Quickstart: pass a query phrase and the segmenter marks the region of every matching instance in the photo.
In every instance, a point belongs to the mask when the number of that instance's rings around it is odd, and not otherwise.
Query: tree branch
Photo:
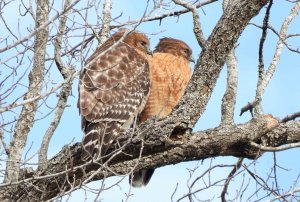
[[[197,160],[220,156],[233,156],[254,159],[261,155],[260,150],[255,147],[251,147],[251,142],[260,142],[262,137],[267,138],[272,138],[275,136],[282,136],[281,142],[277,142],[277,146],[290,142],[300,142],[300,121],[289,123],[282,123],[278,124],[275,119],[268,116],[264,116],[258,119],[254,119],[244,124],[237,125],[230,128],[219,127],[200,132],[192,133],[188,133],[182,136],[180,140],[172,140],[168,138],[168,134],[163,134],[157,135],[157,128],[151,128],[151,125],[144,124],[138,129],[130,143],[125,145],[124,151],[113,158],[110,162],[107,168],[99,166],[97,163],[93,164],[82,162],[80,157],[81,151],[81,144],[76,144],[70,147],[66,147],[57,155],[49,161],[47,169],[43,171],[39,171],[31,174],[33,177],[22,180],[17,183],[21,189],[16,193],[7,191],[11,184],[9,183],[0,185],[0,192],[3,197],[10,193],[10,197],[17,197],[11,199],[22,199],[22,197],[27,197],[29,193],[41,200],[50,199],[60,192],[59,187],[64,187],[65,192],[70,188],[69,183],[65,182],[66,178],[71,182],[78,186],[88,177],[93,175],[92,181],[97,180],[115,175],[126,175],[134,166],[138,170],[145,168],[155,168],[167,165],[179,163],[185,161]],[[129,130],[126,135],[118,139],[121,146],[132,135]],[[137,163],[142,142],[145,142],[142,156]],[[116,144],[108,152],[114,152]],[[146,135],[141,132],[146,130],[150,132]]]
[[[230,52],[226,58],[227,72],[227,84],[225,93],[222,100],[221,111],[221,124],[224,125],[233,125],[234,123],[234,112],[236,100],[237,93],[238,77],[238,65],[235,53],[235,48],[233,48]],[[231,5],[228,0],[224,0],[226,1],[223,1],[223,12]]]
[[[193,24],[194,22],[193,30],[197,40],[200,47],[205,48],[205,39],[201,26],[199,16],[196,5],[190,4],[184,1],[180,0],[173,0],[173,2],[184,7],[188,9],[192,12],[193,16]]]
[[[100,33],[100,38],[99,43],[98,47],[99,46],[105,42],[109,34],[110,30],[111,15],[112,1],[110,0],[106,0],[103,6],[102,22],[102,27]]]
[[[10,44],[4,47],[5,48],[0,48],[0,53],[8,50],[26,41],[35,35],[40,31],[46,28],[58,18],[65,12],[69,10],[79,2],[81,0],[75,0],[67,9],[60,13],[58,13],[50,19],[51,20],[46,21],[37,28],[27,36],[17,41],[12,44]]]
[[[59,99],[56,106],[56,109],[54,117],[52,121],[43,138],[40,150],[39,151],[38,157],[39,169],[42,169],[46,167],[47,161],[47,155],[49,143],[59,123],[60,123],[61,117],[63,113],[67,103],[68,98],[71,94],[73,77],[70,81],[63,86],[61,90],[59,95]],[[58,27],[58,31],[57,36],[55,42],[55,51],[54,49],[55,60],[57,67],[64,79],[66,79],[76,72],[75,71],[75,70],[67,67],[62,61],[61,56],[61,49],[62,37],[64,32],[65,26],[67,20],[67,16],[68,12],[65,12],[61,17],[60,22]],[[68,8],[71,4],[71,0],[66,0],[64,6],[64,10]]]
[[[262,84],[265,75],[264,74],[264,63],[263,54],[264,44],[266,39],[267,33],[267,28],[269,21],[270,15],[270,11],[273,4],[273,0],[270,0],[269,4],[266,10],[265,16],[263,21],[263,25],[262,34],[260,39],[259,48],[259,55],[258,74],[258,78],[256,94],[255,101],[256,104],[254,110],[254,115],[261,115],[263,112],[261,102],[263,93]]]
[[[225,181],[223,189],[221,194],[221,198],[222,202],[226,202],[226,200],[225,196],[227,193],[228,187],[231,180],[233,179],[234,175],[239,169],[242,165],[243,160],[244,160],[243,158],[239,158],[236,164],[232,170],[229,174]]]
[[[44,77],[46,48],[49,31],[49,27],[43,28],[45,29],[40,29],[45,23],[48,19],[49,11],[50,13],[48,0],[44,0],[37,2],[36,25],[36,30],[40,30],[36,34],[35,40],[34,53],[34,62],[33,67],[28,76],[29,82],[28,92],[25,94],[24,100],[30,99],[34,97],[40,96]],[[38,105],[38,101],[35,101],[23,106],[21,113],[15,127],[14,134],[9,150],[8,160],[6,164],[6,169],[5,182],[17,181],[19,177],[19,172],[20,168],[19,163],[25,146],[30,129],[32,127],[37,109]]]
[[[262,112],[261,104],[260,103],[265,90],[275,71],[281,55],[284,43],[286,39],[287,31],[289,25],[292,21],[297,15],[299,11],[300,7],[300,1],[298,1],[291,10],[290,14],[287,16],[281,27],[281,29],[279,35],[279,39],[277,43],[275,53],[273,57],[272,61],[267,70],[265,74],[264,71],[260,82],[258,82],[257,91],[256,95],[255,102],[258,102],[258,104],[255,108],[259,113]],[[265,29],[267,29],[267,23],[265,27]]]
[[[295,120],[295,119],[300,117],[300,112],[298,112],[291,114],[286,116],[286,117],[281,120],[281,122],[287,122],[291,120]]]

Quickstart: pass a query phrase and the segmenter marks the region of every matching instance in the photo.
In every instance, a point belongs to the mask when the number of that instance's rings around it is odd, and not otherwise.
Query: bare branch
[[[226,59],[227,71],[227,84],[225,93],[222,100],[222,104],[221,111],[222,109],[221,116],[221,124],[224,125],[233,125],[234,123],[234,112],[236,101],[237,92],[238,76],[238,67],[237,60],[236,58],[234,49],[232,49],[228,55]]]
[[[280,121],[282,122],[289,122],[287,121],[295,120],[295,119],[300,117],[300,112],[297,112],[292,114],[287,116]]]
[[[225,196],[226,192],[227,194],[228,186],[230,182],[233,178],[234,175],[239,169],[242,165],[243,160],[244,160],[243,158],[239,158],[235,166],[229,174],[224,184],[224,187],[221,194],[221,198],[222,202],[226,202]]]
[[[20,44],[29,39],[35,35],[39,32],[44,29],[47,29],[47,27],[63,14],[64,14],[64,12],[68,11],[80,1],[81,0],[75,0],[68,8],[60,13],[58,13],[51,18],[50,20],[46,21],[32,32],[27,36],[17,41],[12,44],[8,45],[3,48],[0,48],[0,53],[8,50]]]
[[[24,98],[25,100],[30,99],[34,97],[40,96],[44,76],[45,62],[46,47],[48,36],[48,26],[43,29],[39,27],[43,26],[48,19],[49,9],[49,4],[48,0],[42,0],[37,3],[36,26],[36,30],[40,30],[36,34],[35,43],[34,62],[33,67],[29,75],[29,89]],[[36,102],[31,102],[30,104],[24,105],[20,114],[19,119],[15,127],[13,140],[12,140],[8,157],[10,161],[7,162],[6,167],[6,173],[5,180],[6,182],[17,181],[19,177],[19,169],[20,171],[19,163],[25,146],[30,129],[32,127],[38,103]]]
[[[236,100],[237,93],[238,75],[238,65],[235,53],[235,48],[233,48],[230,52],[226,58],[227,72],[227,84],[225,93],[222,100],[221,111],[221,125],[229,125],[229,126],[234,124],[234,112]],[[231,6],[231,5],[228,0],[224,0],[222,6],[223,6],[223,10],[225,13],[225,10]]]
[[[112,1],[110,0],[105,0],[105,2],[103,6],[102,21],[102,27],[100,33],[100,37],[99,46],[105,42],[109,34],[110,30],[111,15]]]
[[[276,191],[269,187],[267,183],[260,177],[254,173],[250,171],[246,165],[242,165],[245,169],[256,182],[262,187],[267,190],[275,196],[280,196],[280,194],[276,192]]]
[[[256,115],[260,115],[263,113],[261,103],[262,97],[262,93],[261,87],[262,87],[261,83],[263,82],[264,78],[264,68],[263,53],[264,45],[267,34],[267,26],[269,21],[270,13],[271,8],[273,4],[273,0],[270,0],[269,4],[266,10],[265,16],[263,21],[263,25],[262,34],[259,45],[259,55],[258,74],[258,78],[256,95],[255,102],[256,103],[254,113]]]
[[[0,139],[3,147],[7,155],[9,155],[9,149],[5,142],[4,138],[4,134],[2,128],[0,128]]]
[[[184,7],[188,9],[192,12],[193,16],[193,21],[194,25],[193,30],[197,40],[200,47],[205,48],[205,39],[201,26],[199,16],[196,5],[190,4],[182,0],[173,0],[173,2]]]
[[[283,145],[281,146],[275,147],[271,147],[260,145],[254,142],[250,142],[250,145],[259,149],[263,151],[273,151],[273,152],[277,151],[281,151],[294,148],[300,147],[300,142],[296,143],[292,143]]]
[[[43,138],[41,146],[38,157],[39,157],[39,169],[42,169],[46,167],[47,161],[47,155],[49,143],[61,119],[61,117],[63,113],[67,103],[67,100],[71,92],[72,88],[72,82],[74,78],[74,76],[71,80],[63,86],[59,96],[59,99],[56,107],[56,111],[53,119]],[[64,79],[66,79],[72,75],[76,71],[73,69],[67,68],[63,63],[60,55],[61,49],[62,37],[64,32],[65,26],[67,19],[67,12],[65,12],[61,17],[60,24],[59,24],[57,36],[55,42],[55,61],[58,68],[60,72]],[[70,6],[71,2],[71,0],[66,0],[64,5],[64,9],[66,9]]]
[[[32,103],[45,97],[46,97],[51,94],[55,92],[63,86],[67,84],[77,76],[78,76],[80,72],[78,71],[76,71],[63,81],[62,83],[58,84],[55,86],[49,91],[31,98],[25,98],[24,101],[13,103],[6,106],[0,108],[0,113],[2,113],[6,111],[8,111],[19,106],[21,106]]]
[[[92,180],[102,179],[104,175],[107,177],[117,174],[125,174],[134,167],[138,170],[145,168],[154,168],[184,161],[194,160],[198,160],[216,156],[233,156],[251,158],[257,158],[257,149],[249,147],[250,141],[257,141],[273,127],[274,129],[273,120],[268,117],[263,117],[258,120],[255,119],[245,124],[241,124],[231,128],[231,129],[219,127],[201,132],[185,134],[180,140],[173,141],[168,138],[169,133],[159,132],[163,125],[159,123],[155,129],[148,123],[143,124],[136,131],[131,142],[128,143],[132,134],[131,130],[117,140],[122,145],[125,140],[125,148],[111,159],[109,163],[109,170],[99,170],[99,165],[103,165],[97,163],[93,164],[82,162],[80,157],[81,149],[81,144],[76,144],[70,148],[66,147],[56,156],[49,161],[47,169],[42,172],[36,172],[33,177],[15,183],[21,183],[19,187],[29,186],[26,190],[31,192],[35,192],[34,196],[40,197],[53,197],[58,191],[55,184],[59,182],[59,187],[65,186],[65,191],[70,188],[65,182],[66,174],[74,181],[79,184],[85,180],[82,173],[84,169],[85,176]],[[292,123],[280,123],[277,128],[270,132],[270,136],[278,136],[293,137],[293,140],[285,137],[280,144],[288,142],[300,140],[300,121]],[[140,159],[137,165],[135,159],[139,158],[140,150],[143,140],[148,143],[144,145],[143,155]],[[32,186],[32,183],[40,189],[44,190],[43,195]],[[11,186],[11,183],[1,184],[5,191],[5,186]],[[108,152],[115,150],[116,145],[112,145]],[[19,198],[20,196],[15,193],[10,197],[14,196]],[[54,188],[46,191],[49,186]],[[47,179],[54,177],[55,181]],[[167,120],[164,120],[164,124],[168,124]],[[94,175],[97,170],[102,171]],[[90,175],[96,176],[93,178],[89,178]],[[32,180],[34,181],[28,184]]]
[[[251,102],[253,103],[247,102],[249,103],[245,106],[241,108],[240,116],[243,116],[241,115],[249,110],[251,114],[252,117],[254,117],[253,112],[253,110],[255,106],[257,103],[255,102]]]
[[[186,13],[190,12],[190,9],[184,9],[186,10],[175,11],[171,11],[171,12],[160,15],[159,16],[147,17],[142,20],[142,22],[156,21],[157,20],[162,21],[162,19],[167,18],[173,16],[179,16]],[[111,29],[116,28],[123,27],[123,26],[135,24],[139,22],[141,20],[133,20],[131,21],[127,21],[129,22],[122,23],[118,25],[111,26]],[[201,7],[215,2],[219,0],[207,0],[205,1],[199,1],[199,3],[195,5],[197,9]]]
[[[284,44],[290,51],[300,54],[300,52],[299,48],[295,49],[297,48],[292,48],[291,45],[290,45],[285,41],[283,41]],[[280,37],[280,35],[275,29],[275,28],[270,25],[268,25],[268,29],[269,29],[275,34],[279,37]],[[286,40],[287,39],[291,37],[295,37],[300,36],[300,34],[290,34],[286,36]],[[263,27],[251,22],[249,24],[262,29]]]
[[[300,189],[299,188],[297,189],[298,188],[294,189],[288,192],[282,194],[273,198],[274,199],[269,200],[270,202],[274,201],[278,201],[279,199],[283,199],[288,196],[295,196],[296,193],[300,193]],[[299,197],[298,198],[299,200]]]
[[[275,53],[273,57],[273,59],[266,72],[261,80],[261,82],[258,82],[258,84],[256,96],[255,100],[260,103],[265,90],[275,71],[281,55],[283,46],[286,39],[286,35],[289,25],[292,21],[297,15],[299,11],[300,7],[300,1],[298,1],[291,10],[290,14],[286,18],[281,27],[280,34],[279,32],[280,37],[276,47]],[[262,112],[261,107],[256,107],[257,112]]]

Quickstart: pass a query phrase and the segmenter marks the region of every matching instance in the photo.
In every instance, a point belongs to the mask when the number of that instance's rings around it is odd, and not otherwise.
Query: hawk
[[[161,38],[154,51],[153,57],[149,59],[151,71],[151,81],[150,94],[146,105],[139,118],[139,122],[143,122],[149,118],[155,116],[162,118],[167,117],[175,106],[176,106],[184,92],[189,80],[191,76],[191,70],[189,62],[193,61],[191,48],[184,42],[180,40],[171,38]],[[147,185],[155,169],[142,169],[141,171],[133,173],[131,177],[133,187],[139,187]]]
[[[79,96],[78,105],[82,120],[83,139],[82,141],[83,151],[81,156],[82,160],[97,159],[105,155],[109,147],[118,136],[121,131],[131,127],[137,116],[141,112],[144,107],[150,91],[150,75],[149,64],[147,54],[152,54],[149,48],[149,41],[145,34],[136,31],[129,33],[121,42],[120,40],[126,32],[123,29],[113,35],[90,56],[86,62],[86,67],[82,72],[80,76],[79,89]]]

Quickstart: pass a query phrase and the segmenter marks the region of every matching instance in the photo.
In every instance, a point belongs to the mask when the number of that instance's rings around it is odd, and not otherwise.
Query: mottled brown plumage
[[[183,41],[171,38],[163,38],[156,47],[152,58],[149,59],[150,62],[151,82],[150,94],[144,110],[143,110],[139,119],[142,122],[154,116],[163,118],[169,115],[172,110],[178,103],[185,90],[186,87],[191,76],[191,70],[189,62],[192,58],[192,49],[185,43]],[[144,169],[133,174],[132,181],[133,186],[139,187],[147,184],[152,176],[154,169]]]
[[[78,105],[82,118],[82,129],[84,133],[82,144],[83,144],[82,160],[87,160],[92,158],[96,159],[106,154],[107,150],[113,141],[117,138],[121,131],[130,127],[137,116],[144,107],[148,96],[150,87],[149,74],[149,65],[147,57],[149,50],[149,40],[144,34],[137,32],[133,32],[126,36],[123,41],[118,43],[114,48],[110,47],[124,35],[125,29],[116,33],[94,52],[86,62],[89,66],[83,70],[80,76]]]

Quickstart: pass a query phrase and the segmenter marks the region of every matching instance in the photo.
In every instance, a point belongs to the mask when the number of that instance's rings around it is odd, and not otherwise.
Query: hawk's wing
[[[130,126],[136,115],[140,113],[144,106],[149,93],[150,86],[149,75],[149,65],[147,59],[131,47],[124,43],[120,43],[115,47],[105,53],[97,59],[93,59],[103,52],[99,49],[91,56],[87,63],[93,62],[89,67],[84,70],[80,77],[79,92],[79,99],[78,104],[82,117],[82,128],[84,132],[83,145],[83,160],[92,156],[97,157],[105,154],[109,146],[119,133],[121,129]]]

